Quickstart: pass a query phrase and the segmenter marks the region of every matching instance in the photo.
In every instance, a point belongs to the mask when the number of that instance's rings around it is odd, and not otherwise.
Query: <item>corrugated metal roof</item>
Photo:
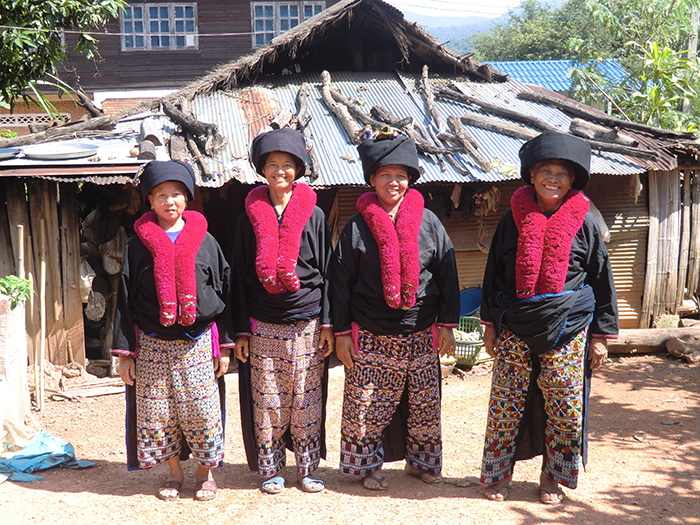
[[[489,65],[513,78],[529,84],[541,86],[554,91],[568,91],[571,87],[571,80],[569,74],[573,67],[577,67],[576,63],[570,60],[536,60],[532,61],[501,61],[489,62]],[[628,72],[612,57],[597,63],[596,67],[613,81],[618,81],[628,76]]]
[[[217,123],[220,132],[230,140],[217,160],[208,159],[208,166],[214,177],[201,185],[218,187],[234,177],[246,185],[261,181],[249,163],[248,152],[254,133],[260,126],[260,120],[273,117],[281,107],[297,112],[297,92],[304,82],[310,83],[311,88],[307,102],[311,119],[308,125],[319,164],[319,177],[310,183],[315,186],[365,185],[356,149],[339,122],[324,105],[321,96],[319,74],[303,74],[277,77],[264,86],[248,87],[228,93],[221,92],[197,97],[193,105],[197,117],[200,121]],[[429,118],[423,95],[416,92],[417,75],[374,72],[333,72],[332,77],[333,86],[368,113],[372,106],[380,104],[400,119],[411,115],[417,125],[437,131]],[[495,166],[489,173],[484,173],[468,155],[460,152],[452,155],[471,175],[462,175],[449,164],[445,168],[432,156],[420,155],[420,163],[424,171],[419,183],[448,183],[493,182],[508,180],[518,176],[519,163],[518,150],[524,141],[475,127],[465,126],[479,144],[479,152]],[[486,101],[543,119],[567,132],[571,119],[558,109],[519,99],[516,93],[529,88],[519,81],[497,84],[462,82],[457,84],[464,93]],[[591,166],[595,173],[626,175],[647,171],[623,155],[605,152],[595,152]],[[437,100],[436,107],[443,120],[449,115],[460,116],[475,109],[456,102]]]

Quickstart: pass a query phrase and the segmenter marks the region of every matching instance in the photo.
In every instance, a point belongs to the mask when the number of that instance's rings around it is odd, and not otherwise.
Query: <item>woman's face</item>
[[[271,190],[283,192],[291,191],[293,183],[300,168],[297,165],[293,156],[287,153],[281,152],[273,152],[268,155],[263,167],[263,174]]]
[[[393,207],[399,204],[403,198],[408,187],[410,179],[406,167],[401,165],[389,165],[378,168],[376,172],[370,175],[370,185],[375,188],[379,199],[385,206]]]
[[[181,183],[173,181],[167,181],[154,188],[148,196],[149,203],[156,214],[161,224],[172,226],[179,220],[186,208],[187,200],[187,192],[185,188]]]
[[[568,162],[554,159],[535,164],[531,170],[531,182],[533,183],[537,196],[537,201],[543,211],[554,211],[559,208],[564,198],[572,186],[574,179],[574,170]]]

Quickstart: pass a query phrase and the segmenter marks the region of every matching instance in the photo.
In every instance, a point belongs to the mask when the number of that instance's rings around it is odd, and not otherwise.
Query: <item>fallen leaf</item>
[[[639,433],[633,436],[637,441],[641,442],[645,439],[646,435],[647,434]]]
[[[679,423],[680,422],[674,421],[661,420],[662,424],[665,425],[678,425]]]

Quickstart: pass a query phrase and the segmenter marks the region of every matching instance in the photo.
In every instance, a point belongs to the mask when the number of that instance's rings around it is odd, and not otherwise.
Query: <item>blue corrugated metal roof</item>
[[[308,99],[309,128],[319,164],[319,177],[311,183],[315,186],[365,185],[357,151],[339,122],[324,105],[321,96],[319,74],[303,74],[273,78],[267,85],[243,88],[230,93],[219,92],[198,97],[194,101],[195,114],[200,121],[217,123],[221,134],[228,138],[227,147],[216,160],[206,159],[214,177],[201,185],[217,187],[234,178],[248,185],[261,181],[249,162],[248,151],[253,137],[251,131],[258,120],[274,117],[281,107],[297,112],[297,93],[302,83],[307,82],[312,86]],[[333,86],[368,112],[373,105],[381,105],[399,118],[410,116],[425,129],[430,128],[437,132],[430,120],[423,95],[416,90],[418,76],[407,74],[368,72],[333,72],[332,77]],[[518,150],[524,141],[479,128],[466,126],[469,132],[479,144],[479,151],[494,167],[485,174],[466,153],[456,153],[452,156],[470,174],[465,176],[448,164],[444,167],[432,156],[420,155],[420,163],[424,171],[418,183],[459,183],[504,181],[519,175]],[[459,82],[458,86],[465,94],[540,118],[567,133],[571,119],[558,109],[516,98],[517,93],[530,88],[517,81],[490,84]],[[643,172],[647,170],[621,154],[594,152],[591,169],[596,173],[626,175]],[[437,100],[436,107],[444,122],[448,115],[460,116],[478,110],[456,102]]]
[[[567,91],[571,88],[570,70],[577,65],[570,60],[535,60],[533,61],[501,61],[489,62],[489,65],[513,78],[529,84],[541,86],[554,91]],[[620,81],[629,75],[615,59],[604,59],[596,66],[613,81]]]

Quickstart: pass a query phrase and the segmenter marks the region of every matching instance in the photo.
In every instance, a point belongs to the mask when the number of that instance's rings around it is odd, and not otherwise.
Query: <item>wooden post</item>
[[[648,191],[649,197],[649,222],[645,280],[641,314],[639,328],[649,328],[655,302],[656,284],[658,244],[659,214],[658,201],[659,197],[658,193],[659,177],[658,172],[649,171]]]
[[[681,306],[684,298],[688,272],[690,238],[691,210],[691,196],[690,171],[686,171],[684,175],[682,201],[682,220],[679,259],[676,301],[676,308]]]
[[[46,332],[46,230],[45,219],[41,218],[40,223],[40,289],[39,293],[40,299],[40,336],[39,355],[37,360],[39,364],[39,386],[37,396],[37,407],[40,412],[43,408],[44,387],[45,362]]]
[[[691,177],[691,215],[690,240],[688,270],[688,277],[686,285],[690,292],[696,294],[700,283],[700,175],[694,173]]]
[[[24,256],[24,224],[17,224],[18,246],[18,252],[17,267],[18,277],[23,278],[25,277]]]

